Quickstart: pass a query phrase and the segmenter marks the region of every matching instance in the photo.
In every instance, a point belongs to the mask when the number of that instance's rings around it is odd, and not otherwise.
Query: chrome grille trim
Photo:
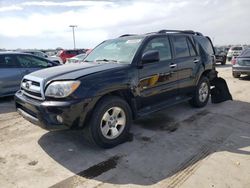
[[[45,100],[44,89],[44,79],[36,77],[30,75],[26,75],[22,80],[21,85],[21,91],[22,91],[24,95],[28,96],[28,97],[40,100]],[[41,95],[41,97],[34,95],[33,95],[27,92],[31,92],[36,93]],[[29,87],[27,87],[27,81]],[[39,85],[41,86],[38,86]]]

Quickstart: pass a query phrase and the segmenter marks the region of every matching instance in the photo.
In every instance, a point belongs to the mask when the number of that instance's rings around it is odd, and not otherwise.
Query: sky
[[[169,0],[88,0],[84,1],[74,0],[41,0],[37,1],[33,0],[0,0],[0,48],[11,49],[21,48],[26,49],[31,48],[44,49],[61,47],[64,48],[73,48],[73,42],[72,29],[68,25],[78,25],[75,29],[76,48],[92,48],[104,40],[117,37],[121,35],[130,33],[137,34],[152,32],[164,29],[169,29],[192,30],[198,31],[210,37],[215,45],[240,44],[250,44],[250,0],[244,0]]]

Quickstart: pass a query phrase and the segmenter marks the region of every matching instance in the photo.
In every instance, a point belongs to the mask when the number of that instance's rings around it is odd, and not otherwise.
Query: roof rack
[[[125,34],[120,36],[119,37],[119,38],[123,37],[132,36],[136,36],[136,34]]]
[[[161,30],[156,33],[180,33],[191,34],[196,35],[203,36],[203,34],[199,32],[196,32],[192,30]]]

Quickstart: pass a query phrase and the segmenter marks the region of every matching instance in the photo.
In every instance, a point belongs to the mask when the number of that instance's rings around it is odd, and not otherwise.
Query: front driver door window
[[[162,102],[169,98],[175,94],[177,90],[177,84],[175,83],[177,80],[177,76],[175,70],[177,67],[171,67],[172,63],[172,54],[169,40],[167,36],[159,37],[151,39],[146,45],[142,53],[149,51],[155,50],[159,52],[160,60],[159,62],[155,62],[144,64],[142,69],[139,70],[139,87],[142,104],[142,107],[150,106],[150,105]]]

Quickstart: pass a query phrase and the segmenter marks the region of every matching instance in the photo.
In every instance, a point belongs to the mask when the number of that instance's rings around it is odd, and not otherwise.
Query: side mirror
[[[142,64],[150,63],[154,62],[158,62],[160,59],[159,55],[159,51],[155,50],[151,50],[146,52],[142,55]]]

